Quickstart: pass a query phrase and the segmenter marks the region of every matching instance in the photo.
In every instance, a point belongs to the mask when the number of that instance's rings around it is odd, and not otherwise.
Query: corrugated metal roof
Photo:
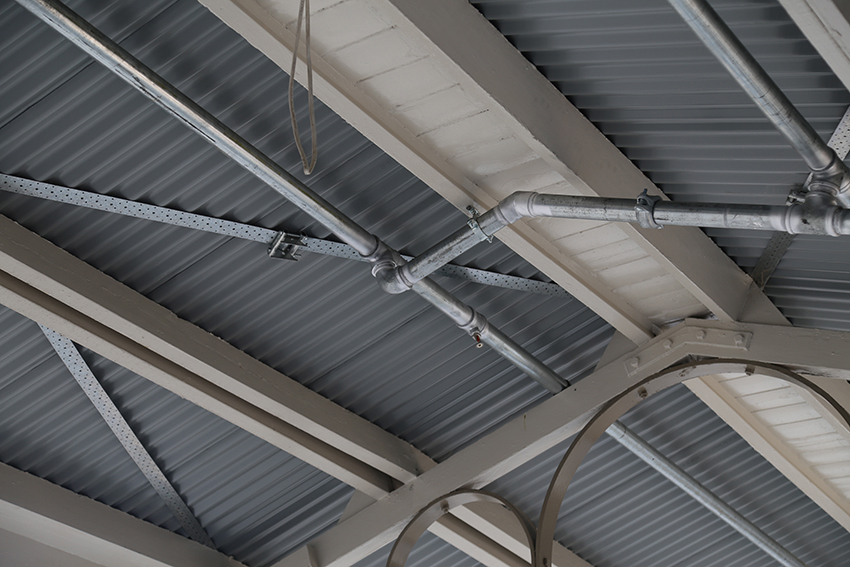
[[[268,565],[336,522],[352,492],[351,488],[214,415],[141,378],[90,351],[81,348],[84,358],[143,444],[195,514],[219,550],[249,565]],[[183,534],[182,528],[133,462],[34,323],[5,308],[0,308],[0,458],[9,464],[165,528]]]
[[[4,194],[0,210],[88,262],[276,368],[408,440],[438,459],[542,398],[544,391],[487,349],[480,350],[449,322],[414,296],[389,297],[379,290],[363,265],[331,258],[305,257],[297,263],[268,259],[261,245]],[[53,90],[0,129],[0,170],[162,205],[325,238],[328,232],[101,67],[93,64]],[[292,144],[284,106],[285,75],[200,5],[184,2],[174,4],[125,40],[123,45],[285,165],[297,170],[298,158]],[[393,245],[413,254],[422,250],[461,223],[463,216],[320,103],[317,108],[322,155],[318,171],[308,180],[314,189]],[[585,307],[571,299],[532,297],[527,294],[447,281],[448,285],[571,379],[590,371],[613,330]],[[539,278],[533,267],[498,243],[473,256],[475,266]]]
[[[545,392],[487,349],[477,350],[469,339],[413,295],[385,296],[360,264],[335,258],[306,255],[297,263],[268,259],[262,245],[0,193],[0,211],[202,327],[417,446],[438,461],[546,397]],[[0,69],[10,69],[0,94],[0,171],[321,238],[328,233],[166,115],[7,0],[0,0]],[[94,354],[83,351],[96,373],[222,550],[251,565],[265,565],[333,523],[351,489]],[[81,403],[62,414],[76,385],[58,386],[64,371],[34,325],[7,311],[0,313],[0,381],[0,422],[10,435],[0,441],[0,459],[172,529],[179,529],[139,473],[138,478],[94,410]],[[192,2],[126,3],[118,10],[82,0],[72,6],[278,161],[294,171],[299,170],[285,107],[286,76],[204,9]],[[308,182],[326,198],[405,253],[418,253],[460,224],[462,215],[319,103],[320,167]],[[593,368],[613,330],[576,300],[546,297],[445,280],[445,284],[569,379],[579,378]],[[532,510],[534,490],[546,490],[548,455],[500,484],[511,498]],[[543,277],[523,260],[496,243],[466,258],[471,265],[531,277]],[[410,565],[474,565],[472,560],[429,535],[413,554]],[[644,506],[667,506],[669,495],[651,478],[632,494]],[[588,532],[603,543],[582,543],[581,554],[605,556],[605,529],[588,520]],[[617,513],[616,503],[589,499],[585,517]],[[604,454],[597,465],[616,469],[623,456]],[[723,539],[717,553],[726,558],[741,549]],[[714,529],[709,521],[693,515],[693,529]],[[670,550],[693,549],[671,538],[665,541]],[[360,564],[381,564],[385,549]],[[91,423],[73,430],[67,423],[92,417]],[[822,529],[820,511],[806,525]],[[766,486],[780,476],[775,471],[761,478]],[[298,89],[298,106],[305,109],[304,92]],[[805,510],[795,499],[785,509]],[[690,418],[698,425],[705,408]],[[519,482],[528,493],[513,493]],[[734,497],[737,480],[727,482]]]
[[[378,289],[363,263],[305,254],[298,263],[269,259],[263,245],[2,193],[0,211],[193,322],[419,447],[439,460],[547,396],[544,390],[487,349],[482,349],[415,295],[389,297]],[[11,112],[0,121],[0,171],[322,238],[327,232],[98,65],[88,64],[76,49],[7,0],[3,0],[0,21],[0,64],[13,67],[4,85]],[[251,565],[263,565],[304,541],[336,519],[350,489],[95,355],[85,353],[115,399],[222,550]],[[202,7],[189,1],[163,5],[158,12],[128,5],[122,44],[283,164],[299,170],[285,110],[286,76]],[[321,154],[318,171],[308,180],[315,190],[406,253],[419,253],[461,222],[464,216],[319,103],[317,109]],[[573,299],[540,296],[445,280],[446,284],[569,379],[579,378],[593,368],[613,329]],[[101,471],[91,475],[51,450],[35,452],[58,473],[90,479],[90,484],[67,486],[97,496],[110,462],[124,457],[118,450],[87,466]],[[469,265],[530,277],[541,277],[531,265],[497,243],[470,256]],[[170,529],[178,529],[152,491],[125,509]],[[49,415],[54,400],[34,397],[27,405],[30,416]],[[16,29],[26,29],[32,45],[9,56]],[[38,420],[16,420],[9,435],[25,439]],[[114,442],[106,428],[102,437],[87,440],[94,455]],[[63,446],[69,433],[56,427],[45,437],[53,447]],[[122,468],[112,480],[119,494],[131,493],[124,480],[132,471]],[[99,3],[72,4],[85,17],[91,17]],[[46,59],[69,72],[56,76],[54,68],[36,64]],[[122,499],[105,494],[102,501],[121,508]],[[17,467],[35,471],[29,460],[17,460]],[[23,378],[12,366],[7,374],[16,382]],[[299,90],[299,107],[306,107],[303,91]]]
[[[477,0],[472,3],[608,137],[673,200],[695,202],[782,204],[791,189],[805,182],[807,167],[665,0]],[[776,0],[712,0],[711,4],[820,134],[827,140],[850,103],[849,94]],[[821,237],[798,237],[766,291],[795,325],[850,330],[850,302],[846,292],[850,240]],[[711,229],[708,234],[744,268],[753,267],[770,235]]]
[[[605,436],[592,448],[569,489],[558,521],[557,539],[595,567],[668,565],[673,566],[697,565],[701,567],[774,566],[776,562],[612,439]],[[850,535],[746,443],[735,432],[683,386],[677,386],[638,405],[621,421],[811,567],[846,564],[850,559]],[[488,487],[509,499],[536,521],[549,483],[569,441],[522,466]]]

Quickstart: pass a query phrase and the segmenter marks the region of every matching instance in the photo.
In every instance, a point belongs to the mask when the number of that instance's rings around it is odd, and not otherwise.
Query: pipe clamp
[[[492,243],[493,237],[492,235],[488,236],[483,230],[478,223],[479,213],[473,206],[468,206],[467,209],[472,216],[467,222],[467,224],[472,230],[475,235],[482,241],[486,240],[488,243]]]
[[[637,221],[641,227],[659,229],[664,228],[654,220],[654,209],[657,202],[663,200],[658,196],[651,196],[647,194],[647,190],[645,189],[637,198],[635,209]]]

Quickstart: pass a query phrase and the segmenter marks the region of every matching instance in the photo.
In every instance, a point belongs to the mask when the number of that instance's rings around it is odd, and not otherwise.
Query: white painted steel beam
[[[403,487],[334,527],[310,543],[318,563],[315,567],[348,567],[392,541],[415,513],[436,498],[462,487],[482,487],[497,479],[579,431],[597,408],[630,386],[687,356],[691,344],[696,341],[708,343],[729,358],[746,354],[747,342],[738,341],[739,331],[682,326],[664,333],[637,350],[618,357],[579,382],[437,465]],[[280,561],[276,567],[300,567],[297,554]]]
[[[48,328],[41,325],[42,331],[60,358],[121,444],[157,493],[179,522],[191,539],[215,549],[214,544],[191,510],[139,439],[106,391],[94,375],[72,341]]]
[[[611,362],[581,382],[438,465],[405,443],[310,392],[297,399],[277,395],[280,391],[299,392],[290,380],[186,322],[147,299],[7,219],[0,217],[0,302],[185,397],[379,499],[312,543],[320,567],[348,565],[389,542],[416,511],[438,496],[462,486],[481,486],[498,478],[576,432],[594,409],[632,383],[689,355],[738,357],[779,364],[791,364],[806,371],[841,377],[850,374],[850,340],[847,333],[808,330],[776,325],[740,324],[691,320],[666,332],[634,352],[607,357]],[[508,552],[520,558],[519,540],[503,537],[509,530],[504,522],[490,520],[484,512],[465,511],[461,514],[467,527],[448,524],[447,538],[466,542],[465,550],[492,565],[510,564]],[[313,437],[278,417],[296,413],[303,422],[313,420],[332,433]],[[482,545],[469,529],[475,529],[505,549]],[[390,487],[379,483],[381,478],[403,482],[406,486],[388,494]],[[564,565],[576,565],[576,558],[563,549]],[[410,458],[400,463],[397,450],[405,450]],[[329,410],[338,414],[338,423],[328,422]],[[272,407],[285,406],[273,413],[259,406]],[[266,377],[266,381],[251,380],[256,373]],[[312,410],[305,408],[305,400],[312,402]]]
[[[846,1],[826,0],[778,0],[807,38],[846,87],[850,90],[850,6]]]
[[[0,217],[0,303],[170,390],[360,490],[379,497],[394,487],[395,479],[404,482],[415,477],[431,460],[408,444],[292,380],[139,294],[5,217]]]
[[[740,358],[769,363],[786,363],[790,360],[799,360],[808,371],[819,361],[823,364],[822,371],[835,378],[821,380],[820,384],[842,384],[840,377],[850,373],[850,333],[815,331],[782,326],[733,324],[714,321],[689,320],[684,324],[669,330],[636,350],[617,356],[621,348],[612,349],[608,363],[585,379],[434,467],[415,480],[333,528],[310,543],[316,555],[318,567],[348,567],[394,539],[414,513],[436,498],[460,487],[481,487],[500,477],[577,432],[596,408],[627,387],[664,368],[691,355],[711,357]],[[297,554],[280,561],[276,567],[298,567]]]
[[[304,387],[190,323],[13,222],[0,215],[0,303],[98,353],[219,416],[376,499],[386,496],[395,486],[408,482],[437,464],[409,444]],[[462,510],[466,523],[450,517],[434,526],[433,531],[489,567],[519,567],[520,539],[515,538],[501,519]],[[587,567],[581,560],[562,547],[555,552],[562,562],[558,567]]]
[[[469,204],[485,210],[514,190],[538,190],[618,197],[635,197],[643,188],[658,192],[646,177],[536,70],[465,0],[439,0],[425,3],[414,0],[351,0],[314,4],[313,30],[315,89],[318,97],[440,194],[462,209]],[[723,320],[737,320],[742,311],[752,280],[699,230],[680,227],[655,231],[628,226],[607,228],[588,223],[521,222],[498,234],[501,239],[638,344],[653,336],[653,323],[711,311]],[[292,5],[276,0],[202,0],[203,4],[284,69],[288,68],[294,42]],[[600,258],[614,254],[635,268],[635,276],[650,280],[630,282]],[[493,135],[457,148],[450,145],[465,137]],[[651,287],[659,294],[643,296]],[[594,244],[602,236],[606,244]]]
[[[139,519],[7,465],[0,463],[0,528],[90,562],[107,567],[242,567],[240,563],[215,550]]]
[[[776,430],[763,421],[732,392],[725,387],[720,377],[706,377],[685,382],[686,386],[778,470],[827,513],[850,532],[850,502],[848,498],[827,481],[823,474],[819,472],[777,434]],[[834,452],[836,447],[829,440],[824,444],[828,452]],[[779,396],[792,397],[794,392],[779,392]],[[784,402],[770,400],[766,402],[771,405]]]

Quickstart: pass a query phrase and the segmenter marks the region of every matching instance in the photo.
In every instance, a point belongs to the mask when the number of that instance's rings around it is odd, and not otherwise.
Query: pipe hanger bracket
[[[297,261],[300,255],[299,248],[306,246],[306,242],[303,236],[292,235],[284,232],[279,232],[269,246],[268,253],[269,257],[284,259],[293,261]]]
[[[664,228],[654,220],[654,209],[657,202],[663,200],[658,196],[651,196],[647,194],[647,190],[645,188],[637,198],[635,209],[638,223],[641,227],[659,229]]]
[[[467,207],[467,211],[471,214],[471,218],[467,221],[467,225],[471,228],[474,234],[482,241],[486,241],[491,244],[493,240],[493,235],[487,235],[480,226],[478,222],[479,214],[476,208],[471,205]]]

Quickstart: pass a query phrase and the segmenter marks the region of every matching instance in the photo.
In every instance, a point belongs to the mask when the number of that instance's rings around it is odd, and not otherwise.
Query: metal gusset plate
[[[302,249],[313,253],[360,261],[367,261],[352,248],[345,244],[276,231],[251,225],[167,208],[26,179],[0,173],[0,190],[12,193],[148,220],[261,243],[269,244],[269,256],[296,261]],[[556,284],[450,264],[438,270],[434,274],[485,285],[550,296],[571,297],[565,290]],[[411,256],[404,256],[405,260],[410,260]]]

